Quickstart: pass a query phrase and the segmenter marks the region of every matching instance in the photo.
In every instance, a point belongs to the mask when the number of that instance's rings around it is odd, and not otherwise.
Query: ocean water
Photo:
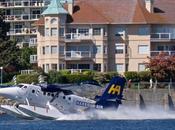
[[[175,130],[175,120],[173,119],[164,119],[158,120],[160,119],[152,120],[148,120],[150,119],[144,120],[66,120],[52,121],[34,120],[35,121],[20,120],[6,115],[2,115],[0,119],[0,130]]]
[[[53,121],[45,120],[24,120],[20,119],[4,114],[5,115],[0,115],[0,130],[175,130],[175,112],[172,112],[164,111],[155,107],[146,111],[142,111],[137,109],[127,108],[121,108],[117,111],[110,110],[104,111],[99,111],[97,112],[95,111],[87,113],[78,114],[74,114],[67,116],[61,117],[58,119]]]

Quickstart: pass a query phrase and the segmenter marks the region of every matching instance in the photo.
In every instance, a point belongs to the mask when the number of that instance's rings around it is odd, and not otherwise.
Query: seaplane
[[[62,116],[60,115],[67,115],[76,113],[80,113],[85,112],[91,110],[100,110],[113,108],[117,109],[122,102],[123,98],[123,92],[126,81],[126,78],[117,76],[113,78],[112,79],[104,91],[101,96],[96,96],[94,100],[79,96],[74,94],[71,90],[65,89],[58,87],[54,87],[50,85],[46,86],[40,86],[42,91],[45,93],[55,93],[55,94],[52,98],[47,104],[49,107],[49,109],[53,108],[59,111],[61,114],[58,115],[60,116],[55,116],[58,118]],[[50,115],[47,113],[49,112],[42,109],[44,108],[38,108],[38,111],[35,110],[33,105],[22,105],[24,104],[18,106],[19,109],[27,114],[36,116],[39,112],[40,115]],[[55,117],[52,114],[57,115],[53,113],[55,112],[53,111],[52,110],[51,115],[51,117]]]
[[[26,119],[30,119],[41,118],[46,119],[46,118],[50,119],[52,117],[48,117],[43,115],[42,116],[38,114],[37,116],[29,115],[22,111],[18,108],[20,104],[25,104],[28,106],[34,106],[34,109],[39,108],[42,110],[44,109],[45,110],[48,108],[47,103],[53,98],[56,93],[51,93],[42,91],[40,86],[39,85],[27,84],[21,84],[10,87],[0,89],[0,96],[2,96],[6,98],[17,102],[11,106],[12,105],[0,105],[0,109],[7,113],[8,114],[21,118]],[[53,107],[49,109],[54,109],[54,112],[57,112],[58,115],[61,112],[55,110],[58,110],[53,108]]]

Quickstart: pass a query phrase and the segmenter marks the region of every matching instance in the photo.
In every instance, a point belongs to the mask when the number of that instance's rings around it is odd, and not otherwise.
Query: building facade
[[[113,71],[117,71],[120,73],[127,71],[145,71],[145,65],[149,62],[149,58],[157,55],[162,52],[164,52],[168,55],[175,55],[175,18],[173,13],[175,10],[175,0],[106,0],[68,0],[61,3],[57,0],[51,0],[51,2],[47,9],[42,14],[42,18],[35,22],[37,29],[38,46],[37,47],[37,58],[38,66],[42,67],[46,73],[50,70],[60,70],[67,69],[72,71],[93,70],[102,72]]]
[[[0,3],[0,9],[3,9],[4,11],[4,21],[10,24],[10,29],[8,33],[7,31],[7,35],[11,37],[10,38],[17,41],[19,46],[36,46],[37,38],[36,28],[32,26],[33,22],[39,19],[44,9],[47,8],[48,3],[49,5],[50,0],[1,0]]]

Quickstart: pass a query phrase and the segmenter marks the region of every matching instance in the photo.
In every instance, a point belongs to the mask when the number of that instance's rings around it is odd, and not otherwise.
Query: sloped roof
[[[75,0],[74,7],[74,12],[72,16],[68,15],[67,20],[67,22],[74,24],[175,24],[175,19],[174,15],[175,9],[175,0],[154,0],[154,9],[157,13],[151,13],[147,11],[144,4],[144,0]],[[64,7],[66,11],[67,9],[67,5],[65,3]]]
[[[67,14],[68,13],[63,7],[59,0],[51,0],[51,3],[49,4],[47,9],[43,11],[45,12],[42,13],[42,15],[58,14]]]

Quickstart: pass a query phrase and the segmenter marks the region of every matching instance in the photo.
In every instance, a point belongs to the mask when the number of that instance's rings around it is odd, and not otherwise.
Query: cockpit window
[[[51,96],[54,97],[54,94],[52,92]]]
[[[35,90],[32,90],[32,93],[35,93]]]
[[[63,100],[64,99],[67,97],[63,96]]]
[[[27,88],[27,86],[25,86],[22,88]]]
[[[17,87],[21,88],[25,85],[17,85]]]

